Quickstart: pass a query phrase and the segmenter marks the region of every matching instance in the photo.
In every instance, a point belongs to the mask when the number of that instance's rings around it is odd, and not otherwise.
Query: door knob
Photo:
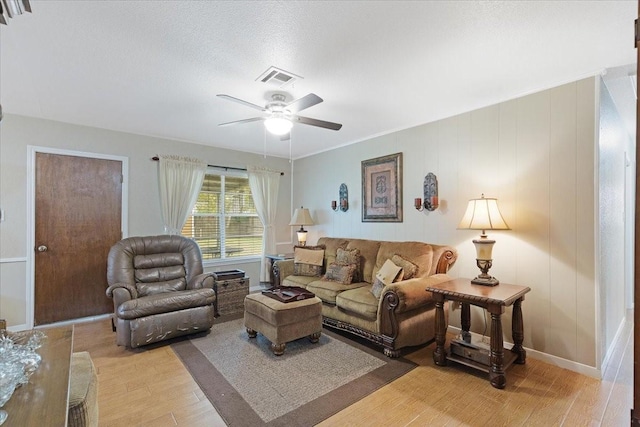
[[[46,252],[48,249],[48,247],[44,245],[41,245],[37,247],[37,251],[42,252]]]

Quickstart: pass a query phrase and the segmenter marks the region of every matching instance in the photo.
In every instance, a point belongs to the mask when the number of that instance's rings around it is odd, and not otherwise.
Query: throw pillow
[[[371,291],[375,297],[379,299],[383,290],[385,286],[397,281],[402,280],[403,276],[402,271],[402,267],[395,265],[392,261],[388,259],[383,265],[378,272],[374,281],[372,285]]]
[[[407,280],[417,276],[419,268],[416,264],[396,254],[392,256],[391,261],[396,265],[401,267],[403,271],[403,280]]]
[[[294,262],[299,263],[314,265],[322,265],[323,261],[324,253],[324,249],[309,249],[297,247],[294,250]]]
[[[324,253],[324,248],[320,248],[312,247],[308,248],[304,247],[294,247],[294,275],[305,276],[318,277],[322,276],[322,272]]]
[[[351,284],[352,282],[354,273],[356,269],[356,264],[346,265],[338,265],[337,263],[333,263],[329,265],[323,279],[326,280],[339,283],[345,285]]]
[[[336,258],[335,263],[342,266],[347,265],[356,265],[356,270],[354,273],[353,282],[362,282],[361,271],[361,259],[360,250],[356,248],[357,249],[346,250],[338,247],[336,254]]]

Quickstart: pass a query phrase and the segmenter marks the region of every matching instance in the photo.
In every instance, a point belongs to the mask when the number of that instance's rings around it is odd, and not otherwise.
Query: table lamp
[[[300,226],[300,229],[297,231],[298,243],[299,246],[306,246],[307,234],[307,230],[304,230],[303,226],[308,225],[313,225],[314,223],[311,217],[310,213],[308,209],[302,207],[299,209],[295,209],[293,216],[289,225],[292,226]]]
[[[504,220],[500,212],[495,198],[485,198],[483,193],[481,198],[469,200],[467,208],[463,218],[458,225],[458,229],[462,229],[483,230],[480,239],[474,239],[473,242],[475,246],[477,255],[477,266],[482,272],[470,283],[488,286],[495,286],[499,284],[498,279],[489,275],[488,272],[492,265],[492,250],[496,240],[489,240],[486,234],[486,230],[508,230],[510,229]]]

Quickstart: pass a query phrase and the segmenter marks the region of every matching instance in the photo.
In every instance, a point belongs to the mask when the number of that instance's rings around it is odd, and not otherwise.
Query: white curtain
[[[199,195],[207,168],[207,164],[197,159],[172,155],[159,155],[159,161],[158,176],[162,219],[167,234],[180,234],[183,227]]]
[[[276,239],[274,227],[276,216],[278,195],[280,180],[280,172],[279,172],[256,166],[250,166],[247,168],[248,172],[249,183],[257,213],[264,227],[262,255],[260,274],[260,281],[265,282],[269,281],[270,277],[265,257],[265,254],[276,254]]]

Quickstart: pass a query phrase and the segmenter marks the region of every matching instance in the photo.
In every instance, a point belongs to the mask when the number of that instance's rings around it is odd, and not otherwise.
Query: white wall
[[[5,213],[5,221],[0,223],[0,317],[7,319],[9,325],[26,324],[26,284],[28,280],[25,259],[27,255],[26,239],[28,223],[27,218],[27,146],[31,145],[85,152],[116,155],[128,157],[129,161],[128,236],[163,234],[163,227],[160,214],[157,180],[157,163],[149,159],[158,154],[173,154],[197,157],[210,164],[239,167],[245,167],[249,164],[261,165],[285,172],[280,185],[276,241],[281,243],[277,249],[284,252],[291,247],[291,231],[288,225],[291,214],[291,181],[290,164],[287,159],[269,157],[253,154],[163,139],[130,134],[14,115],[6,114],[0,124],[0,207]],[[259,261],[246,264],[230,264],[214,267],[220,269],[240,268],[248,272],[253,286],[259,282]]]
[[[491,273],[504,282],[530,286],[532,290],[526,297],[523,307],[526,348],[598,369],[600,361],[596,348],[595,195],[597,79],[590,78],[446,119],[294,161],[294,206],[303,205],[311,209],[316,225],[308,227],[311,244],[320,236],[336,236],[391,240],[415,240],[455,246],[460,256],[451,272],[452,276],[473,277],[478,274],[472,240],[479,232],[456,229],[469,199],[479,197],[481,193],[498,198],[502,214],[512,230],[489,232],[490,237],[496,238]],[[403,190],[404,221],[400,223],[361,223],[361,161],[402,151],[404,159]],[[423,178],[429,172],[435,173],[439,184],[440,208],[433,212],[418,212],[413,207],[413,198],[421,197]],[[348,184],[350,208],[347,213],[331,211],[330,200],[337,200],[341,182]],[[482,333],[484,326],[480,309],[472,312],[472,330]],[[504,331],[511,331],[511,311],[507,310],[503,317]],[[459,327],[459,310],[451,313],[451,323]]]
[[[598,181],[599,203],[598,207],[599,217],[599,268],[598,275],[600,283],[600,316],[602,320],[600,331],[602,338],[600,342],[602,354],[606,354],[624,321],[625,312],[625,177],[627,160],[624,155],[629,146],[629,137],[609,91],[603,82],[600,84],[599,137],[599,153]]]

